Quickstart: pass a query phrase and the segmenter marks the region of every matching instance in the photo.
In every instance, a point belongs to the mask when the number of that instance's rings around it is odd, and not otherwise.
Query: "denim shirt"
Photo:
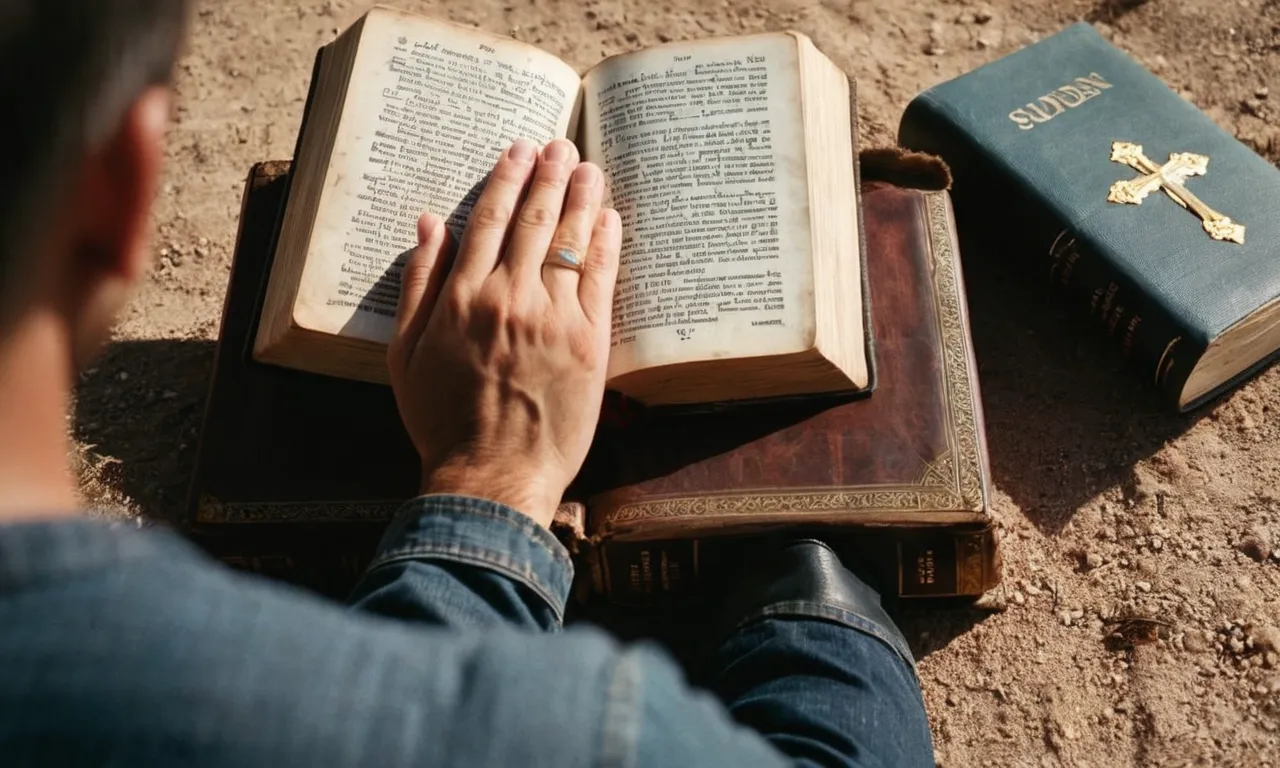
[[[808,595],[771,594],[786,577],[741,603],[730,632],[706,664],[713,691],[693,690],[663,650],[649,644],[621,645],[596,628],[561,625],[573,572],[567,552],[549,533],[513,509],[469,497],[429,496],[408,503],[388,530],[375,559],[347,607],[222,568],[172,533],[86,519],[0,526],[0,763],[8,766],[45,765],[196,766],[623,766],[932,765],[928,728],[909,652],[872,594],[832,596],[808,583]]]

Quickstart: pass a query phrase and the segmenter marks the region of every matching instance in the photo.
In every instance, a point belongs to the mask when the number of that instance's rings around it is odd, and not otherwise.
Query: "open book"
[[[507,38],[386,8],[374,8],[321,52],[254,348],[257,360],[345,378],[386,382],[385,347],[393,332],[402,258],[416,243],[416,219],[424,209],[445,217],[457,237],[496,157],[517,137],[544,143],[561,136],[575,140],[584,159],[602,166],[623,225],[623,248],[614,304],[608,386],[648,404],[705,402],[865,389],[870,378],[864,322],[859,233],[854,215],[856,154],[849,82],[844,74],[802,34],[787,32],[669,44],[608,58],[582,76],[546,51]]]

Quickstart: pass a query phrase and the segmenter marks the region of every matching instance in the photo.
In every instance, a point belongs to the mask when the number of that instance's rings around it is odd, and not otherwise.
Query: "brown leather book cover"
[[[588,513],[578,504],[565,504],[557,521],[563,539],[583,555],[583,577],[614,562],[618,574],[629,571],[623,542],[743,534],[788,527],[902,526],[901,537],[871,537],[888,582],[897,578],[900,595],[979,594],[999,579],[995,546],[988,527],[986,449],[954,238],[946,193],[926,193],[874,182],[865,185],[868,270],[876,337],[878,388],[873,397],[849,401],[828,398],[692,412],[688,409],[644,410],[610,396],[591,456],[569,498],[587,500]],[[288,190],[288,162],[256,164],[247,180],[236,249],[190,501],[190,535],[227,562],[334,594],[346,592],[368,559],[381,529],[399,502],[415,493],[419,468],[388,388],[298,372],[255,362],[250,355],[278,222]]]
[[[902,598],[980,594],[1000,581],[999,550],[989,516],[989,472],[983,416],[950,201],[946,191],[920,191],[873,180],[863,185],[862,203],[868,248],[867,269],[879,384],[872,398],[847,401],[814,399],[747,411],[726,408],[708,413],[609,411],[576,490],[587,502],[587,541],[583,548],[591,577],[581,596],[603,595],[618,604],[651,605],[697,596],[730,563],[749,556],[749,546],[727,539],[779,530],[812,532],[870,566],[882,588],[893,586]]]
[[[730,407],[707,413],[634,411],[606,419],[577,490],[588,500],[588,534],[598,541],[667,539],[713,532],[719,535],[806,524],[883,526],[966,525],[988,523],[989,472],[982,411],[951,209],[946,191],[926,192],[869,181],[863,191],[869,281],[879,384],[873,397],[848,401],[818,398],[747,410]]]

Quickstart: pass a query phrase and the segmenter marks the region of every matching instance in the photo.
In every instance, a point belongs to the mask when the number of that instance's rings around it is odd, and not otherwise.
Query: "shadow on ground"
[[[1134,465],[1189,428],[1195,417],[1179,416],[1163,401],[1160,393],[1143,382],[1138,372],[1109,349],[1105,332],[1077,316],[1076,310],[1021,273],[968,259],[965,268],[994,483],[1011,498],[1044,534],[1058,533],[1079,506],[1110,486],[1130,484]]]
[[[163,339],[112,343],[97,363],[82,376],[77,387],[72,434],[91,454],[116,466],[109,474],[111,485],[137,503],[140,512],[158,521],[174,523],[182,517],[188,484],[194,467],[199,429],[211,375],[215,345],[212,341]]]

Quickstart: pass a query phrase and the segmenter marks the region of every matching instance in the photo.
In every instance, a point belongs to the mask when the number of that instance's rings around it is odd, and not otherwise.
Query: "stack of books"
[[[384,382],[402,255],[414,245],[418,213],[433,210],[459,232],[493,159],[515,138],[575,140],[582,157],[603,167],[624,228],[605,409],[590,455],[557,514],[556,530],[577,558],[580,595],[627,606],[698,601],[743,544],[769,536],[816,535],[856,549],[883,589],[903,597],[977,596],[999,583],[1000,567],[982,408],[956,231],[996,236],[981,256],[1014,260],[1079,302],[1178,410],[1196,407],[1267,362],[1280,346],[1280,174],[1083,24],[926,92],[908,106],[899,134],[903,146],[944,160],[955,186],[919,189],[881,169],[862,179],[854,84],[802,34],[785,32],[661,45],[605,59],[581,76],[553,55],[518,41],[379,7],[319,51],[295,158],[251,168],[190,505],[192,536],[228,562],[334,594],[348,590],[369,558],[385,520],[417,490],[419,465]]]

